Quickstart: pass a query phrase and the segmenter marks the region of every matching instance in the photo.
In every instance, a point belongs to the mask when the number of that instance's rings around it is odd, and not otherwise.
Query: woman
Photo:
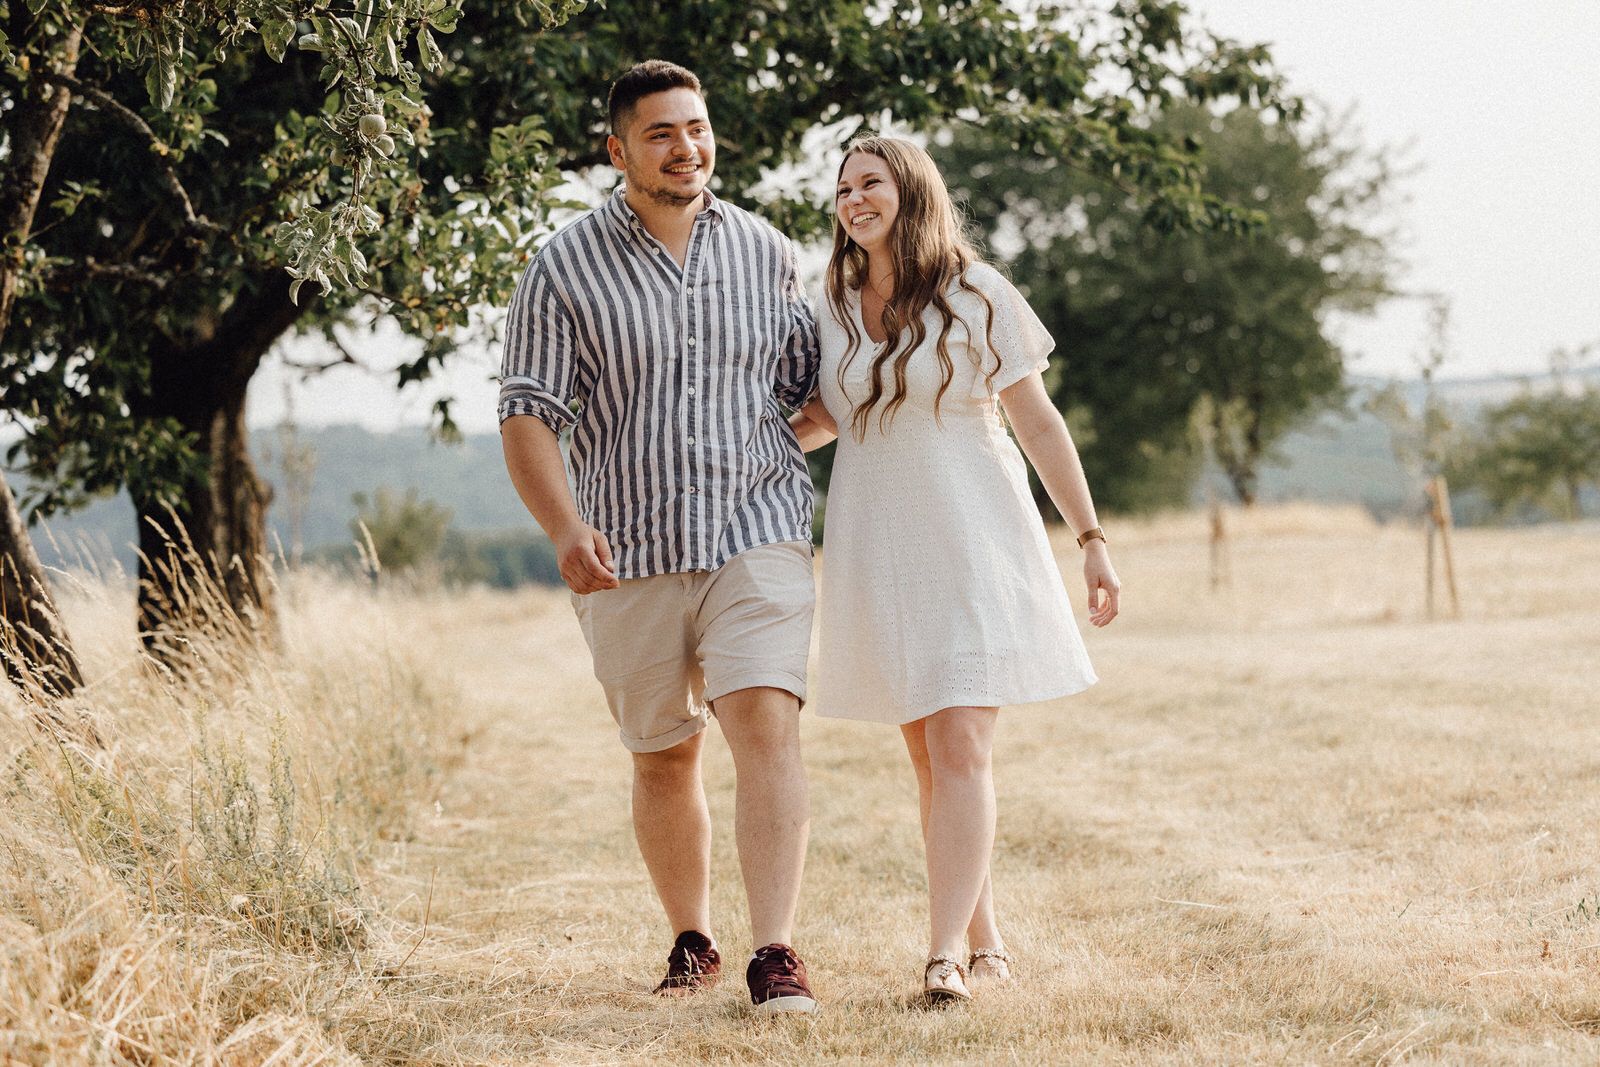
[[[791,422],[806,451],[840,437],[830,483],[821,597],[819,714],[899,724],[918,779],[930,891],[930,954],[922,979],[930,1000],[969,1000],[968,980],[1008,980],[1010,959],[996,924],[989,867],[996,827],[990,754],[999,706],[1053,699],[1080,691],[1096,681],[1028,486],[1024,463],[1006,431],[1000,407],[1063,517],[1082,534],[1091,623],[1103,627],[1117,615],[1119,587],[1074,445],[1040,378],[1054,342],[1018,292],[963,239],[955,208],[931,158],[914,143],[871,136],[849,146],[838,177],[833,249],[826,280],[828,314],[821,315],[822,373],[818,395]]]

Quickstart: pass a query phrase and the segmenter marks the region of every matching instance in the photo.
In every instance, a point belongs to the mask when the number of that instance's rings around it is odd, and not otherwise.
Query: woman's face
[[[836,197],[836,213],[845,232],[850,238],[870,252],[886,248],[899,207],[899,189],[882,157],[858,151],[846,160],[840,174]]]

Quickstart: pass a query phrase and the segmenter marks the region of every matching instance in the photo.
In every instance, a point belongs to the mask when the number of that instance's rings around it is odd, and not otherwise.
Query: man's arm
[[[508,471],[520,498],[555,546],[560,571],[569,588],[580,595],[619,586],[606,536],[583,522],[571,494],[557,436],[553,430],[534,415],[512,415],[501,424],[501,437]]]
[[[774,384],[775,395],[781,404],[793,411],[798,411],[815,391],[820,359],[818,330],[811,304],[800,284],[792,246],[785,238],[783,293],[787,331],[779,355]]]

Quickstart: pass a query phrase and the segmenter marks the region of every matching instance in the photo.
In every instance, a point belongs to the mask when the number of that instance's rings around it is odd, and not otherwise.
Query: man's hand
[[[554,542],[560,571],[565,582],[574,593],[585,595],[601,590],[618,588],[619,582],[615,574],[608,542],[604,535],[594,528],[580,522],[566,529]]]

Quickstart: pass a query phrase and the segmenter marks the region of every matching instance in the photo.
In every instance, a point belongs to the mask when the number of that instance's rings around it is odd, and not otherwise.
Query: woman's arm
[[[798,440],[803,452],[810,452],[826,445],[837,437],[837,427],[819,397],[814,396],[802,409],[790,418],[790,425]]]
[[[1062,417],[1050,400],[1037,371],[1000,392],[1000,399],[1023,452],[1036,470],[1050,498],[1074,531],[1080,533],[1100,525],[1079,456]],[[1120,585],[1110,560],[1106,541],[1096,538],[1083,546],[1086,554],[1084,571],[1089,593],[1090,622],[1097,627],[1110,623],[1119,611]]]

